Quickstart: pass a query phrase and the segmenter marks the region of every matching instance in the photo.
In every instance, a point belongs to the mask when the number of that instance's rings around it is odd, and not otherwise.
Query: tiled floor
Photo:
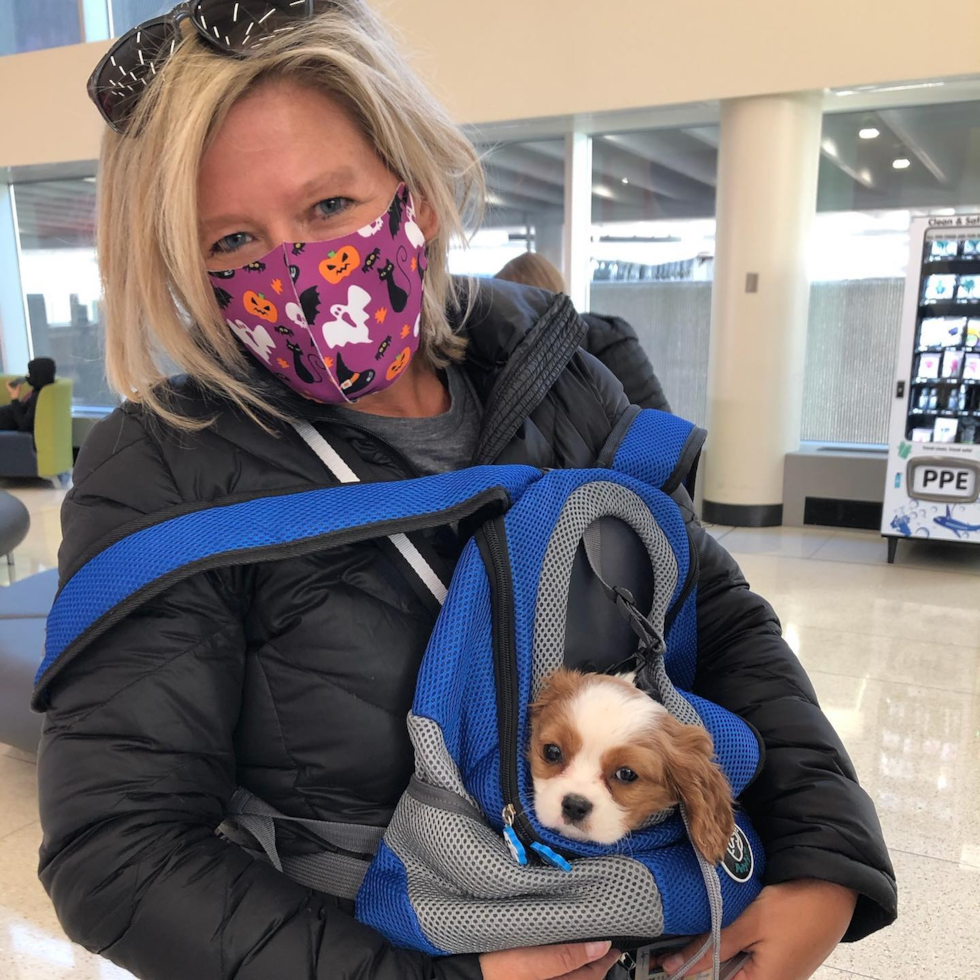
[[[980,970],[975,933],[980,902],[980,550],[916,542],[902,543],[896,566],[887,566],[885,543],[874,533],[809,529],[710,529],[737,556],[754,588],[772,602],[782,618],[787,639],[808,669],[826,711],[850,751],[864,783],[876,802],[900,881],[901,915],[897,925],[859,944],[839,948],[817,975],[818,980],[904,980],[912,976],[951,980],[978,980]],[[34,804],[34,764],[20,753],[0,750],[0,976],[14,980],[120,980],[130,975],[70,944],[62,935],[50,905],[36,878],[36,854],[40,836]],[[62,492],[33,488],[16,490],[35,515],[30,539],[17,551],[18,576],[54,565],[59,538],[57,511]]]

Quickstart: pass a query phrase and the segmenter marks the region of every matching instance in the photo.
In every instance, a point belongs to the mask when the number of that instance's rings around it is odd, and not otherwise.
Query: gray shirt
[[[446,373],[451,404],[449,410],[443,414],[424,418],[398,418],[374,415],[344,407],[337,408],[360,427],[368,430],[390,444],[409,460],[422,476],[460,469],[470,465],[475,454],[482,420],[482,406],[471,381],[463,369],[456,365],[449,365]]]

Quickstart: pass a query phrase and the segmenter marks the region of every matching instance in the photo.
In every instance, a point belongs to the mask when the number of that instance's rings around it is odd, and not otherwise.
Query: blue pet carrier
[[[759,741],[752,728],[725,710],[690,693],[695,673],[697,562],[681,513],[669,494],[695,467],[704,434],[687,422],[655,411],[632,412],[593,469],[545,471],[523,466],[486,466],[403,482],[353,485],[357,479],[315,429],[301,422],[297,429],[343,485],[211,507],[163,520],[110,544],[64,584],[49,618],[46,653],[37,678],[35,702],[62,665],[147,598],[200,569],[283,558],[386,535],[406,562],[405,570],[443,604],[421,666],[407,727],[415,749],[416,771],[385,830],[291,818],[240,789],[232,808],[237,826],[250,831],[278,868],[306,885],[356,899],[356,916],[398,945],[440,956],[603,937],[633,949],[661,937],[713,933],[739,915],[760,891],[764,849],[744,813],[736,811],[736,828],[722,866],[711,868],[690,843],[681,807],[653,815],[645,827],[609,846],[571,840],[541,826],[535,817],[527,751],[529,705],[546,676],[569,662],[579,634],[574,618],[592,599],[574,600],[583,562],[602,601],[620,609],[630,638],[603,652],[606,664],[635,661],[641,685],[681,722],[703,725],[713,737],[717,759],[737,798],[761,766]],[[457,521],[474,528],[447,590],[422,559],[409,535],[416,530]],[[324,840],[323,855],[279,856],[274,825],[294,819]],[[622,552],[614,543],[625,528],[633,546],[632,559],[653,572],[640,602],[624,584]],[[369,865],[358,855],[375,853]]]

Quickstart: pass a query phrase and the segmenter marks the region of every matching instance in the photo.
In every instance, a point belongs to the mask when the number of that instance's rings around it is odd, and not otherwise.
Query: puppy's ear
[[[581,685],[583,677],[580,673],[562,668],[548,676],[543,683],[535,701],[528,706],[532,717],[544,709],[561,701],[568,700],[576,693]]]
[[[670,716],[662,722],[665,767],[667,779],[686,808],[693,842],[705,858],[717,865],[724,856],[728,842],[734,830],[734,820],[731,789],[725,776],[714,760],[713,742],[709,733],[700,726],[683,724]]]

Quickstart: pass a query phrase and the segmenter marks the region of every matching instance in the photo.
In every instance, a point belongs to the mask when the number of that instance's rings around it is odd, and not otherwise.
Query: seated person
[[[7,389],[11,398],[10,405],[0,406],[0,431],[33,432],[39,393],[42,387],[54,382],[56,371],[54,359],[43,357],[29,361],[26,378],[7,382]]]

